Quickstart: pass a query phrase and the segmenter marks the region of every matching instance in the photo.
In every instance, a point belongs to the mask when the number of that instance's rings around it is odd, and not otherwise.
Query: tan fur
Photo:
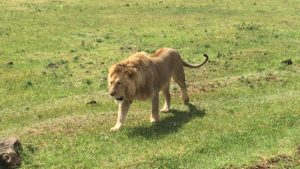
[[[108,77],[109,87],[109,92],[119,103],[118,117],[116,125],[110,131],[114,131],[119,129],[125,121],[125,117],[129,109],[131,102],[136,99],[139,100],[152,99],[152,112],[150,118],[151,122],[155,122],[159,120],[159,91],[162,91],[165,97],[165,103],[161,111],[166,112],[170,110],[170,95],[169,88],[171,76],[178,85],[179,85],[182,91],[182,98],[185,104],[189,102],[189,98],[185,81],[184,66],[193,68],[202,66],[208,59],[207,55],[205,55],[206,59],[202,64],[196,65],[192,65],[184,62],[178,52],[170,48],[160,48],[153,55],[149,56],[144,52],[139,52],[132,55],[127,59],[118,64],[112,65],[109,71]]]

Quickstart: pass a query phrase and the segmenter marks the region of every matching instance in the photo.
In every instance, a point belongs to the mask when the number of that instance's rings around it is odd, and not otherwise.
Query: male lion
[[[208,57],[205,53],[206,60],[202,63],[198,65],[192,65],[183,61],[179,53],[173,49],[169,48],[160,48],[153,55],[149,56],[144,52],[139,52],[132,55],[127,59],[118,64],[112,65],[109,70],[108,77],[109,93],[119,104],[117,121],[114,127],[109,130],[114,131],[119,130],[125,120],[125,117],[133,100],[145,100],[151,97],[152,101],[152,112],[150,118],[151,122],[155,122],[159,120],[159,91],[163,92],[165,99],[165,103],[161,111],[164,112],[168,112],[170,108],[170,97],[169,86],[171,77],[180,86],[182,93],[182,99],[186,105],[189,101],[189,97],[187,93],[187,87],[185,81],[184,67],[195,68],[200,67],[208,61]]]

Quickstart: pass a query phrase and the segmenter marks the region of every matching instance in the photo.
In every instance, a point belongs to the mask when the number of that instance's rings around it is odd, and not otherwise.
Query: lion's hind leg
[[[187,86],[185,82],[185,76],[183,66],[178,66],[180,67],[176,67],[176,69],[174,71],[172,76],[175,82],[180,86],[182,93],[182,98],[184,103],[187,104],[189,103],[189,97],[187,91]]]
[[[171,97],[169,89],[169,82],[168,84],[162,91],[165,98],[165,102],[163,108],[159,111],[164,112],[169,112],[170,108]]]

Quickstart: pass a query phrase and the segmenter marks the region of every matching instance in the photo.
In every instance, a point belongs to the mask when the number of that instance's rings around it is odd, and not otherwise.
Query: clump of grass
[[[73,53],[77,52],[77,49],[71,49],[70,52]]]
[[[101,38],[97,38],[96,41],[98,43],[102,43],[104,40]]]
[[[78,62],[80,58],[80,56],[76,55],[78,56],[74,56],[73,58],[73,62]]]
[[[259,30],[259,29],[261,26],[257,24],[253,23],[241,23],[243,24],[236,25],[236,27],[238,30],[242,30],[251,31]]]
[[[109,40],[107,39],[111,39],[111,35],[107,34],[104,36],[104,39]]]
[[[90,79],[84,79],[83,82],[85,84],[90,85],[94,82]]]
[[[60,60],[55,62],[51,61],[47,64],[46,68],[57,68],[63,65],[67,66],[68,62],[67,60]]]
[[[209,44],[205,44],[204,47],[206,48],[210,48],[212,46]]]
[[[33,82],[28,80],[28,82],[27,80],[24,84],[24,88],[27,88],[25,89],[32,87],[33,86]]]
[[[227,55],[224,54],[219,51],[218,50],[217,57],[218,58],[225,57]]]
[[[68,63],[68,61],[66,60],[60,60],[59,63],[63,65]]]

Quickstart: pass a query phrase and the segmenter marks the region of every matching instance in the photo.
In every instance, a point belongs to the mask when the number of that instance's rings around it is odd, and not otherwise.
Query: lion
[[[187,91],[187,87],[185,80],[184,66],[191,68],[198,68],[205,64],[208,60],[208,56],[204,54],[206,60],[202,63],[197,65],[193,65],[183,61],[179,53],[175,49],[169,48],[159,48],[154,54],[150,55],[144,52],[139,52],[132,55],[127,59],[117,64],[111,66],[108,73],[108,79],[109,95],[113,97],[118,103],[118,114],[117,121],[114,127],[111,128],[110,131],[116,131],[120,129],[124,122],[127,113],[133,100],[146,100],[150,98],[152,102],[150,121],[155,122],[159,121],[159,92],[162,91],[165,98],[165,102],[163,107],[160,111],[163,112],[167,112],[170,110],[171,96],[169,90],[171,77],[181,87],[183,101],[186,105],[189,101],[189,97]]]

